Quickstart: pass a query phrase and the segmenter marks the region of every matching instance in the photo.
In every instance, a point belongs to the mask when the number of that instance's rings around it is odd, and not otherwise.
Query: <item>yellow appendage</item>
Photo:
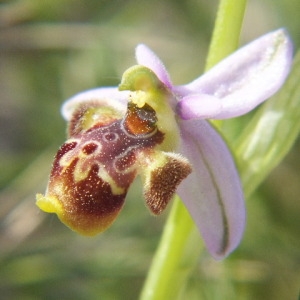
[[[61,204],[58,199],[54,196],[44,196],[41,194],[37,194],[36,197],[36,204],[39,208],[45,212],[50,213],[55,213],[59,215],[61,215],[63,212],[63,208]]]

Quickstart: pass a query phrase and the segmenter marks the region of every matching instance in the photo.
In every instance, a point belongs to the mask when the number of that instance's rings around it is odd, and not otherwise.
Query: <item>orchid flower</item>
[[[57,214],[61,221],[74,230],[85,235],[93,235],[103,231],[112,224],[122,207],[129,187],[137,175],[141,175],[146,203],[152,214],[160,214],[177,191],[201,233],[209,251],[214,258],[220,259],[232,252],[240,242],[245,226],[245,207],[240,179],[230,150],[218,131],[205,119],[225,119],[239,116],[249,112],[272,95],[280,88],[288,74],[292,59],[292,48],[290,39],[284,30],[280,29],[265,35],[237,51],[203,75],[186,85],[174,86],[162,62],[149,48],[142,44],[137,46],[136,53],[137,65],[130,68],[125,72],[119,87],[104,87],[83,92],[66,101],[62,108],[62,114],[69,123],[69,137],[59,150],[54,160],[46,195],[37,194],[37,205],[44,211]]]

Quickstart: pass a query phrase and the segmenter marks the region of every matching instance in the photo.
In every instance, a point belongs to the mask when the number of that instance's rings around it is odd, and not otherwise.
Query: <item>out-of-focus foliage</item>
[[[159,238],[166,214],[160,218],[151,217],[144,206],[138,181],[132,188],[124,209],[114,225],[105,233],[93,238],[80,237],[61,224],[54,215],[43,214],[35,205],[35,193],[44,191],[53,156],[65,137],[65,124],[59,113],[60,105],[65,99],[82,90],[103,85],[117,85],[124,70],[134,63],[134,47],[142,41],[155,50],[167,65],[174,82],[178,84],[187,82],[202,72],[218,1],[193,0],[141,1],[101,0],[86,1],[80,0],[20,0],[0,2],[0,11],[0,197],[0,295],[5,299],[137,299]],[[236,252],[224,262],[215,262],[205,253],[200,257],[199,265],[189,283],[187,299],[199,299],[200,295],[205,299],[296,299],[299,291],[300,273],[300,218],[299,183],[300,177],[299,140],[284,161],[276,168],[251,199],[247,199],[248,223],[244,240]],[[251,40],[268,31],[284,26],[290,31],[296,47],[300,46],[299,23],[299,0],[271,0],[263,1],[249,1],[242,37],[243,42]],[[241,131],[249,116],[230,123],[227,127],[232,136]]]

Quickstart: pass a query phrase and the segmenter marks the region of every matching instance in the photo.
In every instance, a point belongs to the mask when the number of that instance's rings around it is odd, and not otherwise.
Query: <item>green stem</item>
[[[206,61],[206,65],[205,70],[209,69],[223,59],[236,50],[238,46],[241,29],[247,0],[224,0],[220,2],[220,3],[215,24],[215,26]]]
[[[200,241],[198,232],[190,216],[178,196],[174,203],[169,218],[166,223],[160,243],[155,255],[142,292],[140,299],[143,300],[177,299],[184,290],[185,285],[191,272],[195,266],[203,245]],[[229,54],[237,48],[244,13],[246,4],[246,0],[221,0],[219,7],[213,35],[207,61],[206,68],[207,69]]]
[[[209,49],[208,55],[206,60],[205,71],[209,70],[213,66],[236,50],[238,47],[239,39],[247,0],[224,0],[220,2],[219,9],[217,15],[215,26],[212,38]],[[213,124],[220,129],[222,125],[223,121],[221,120],[212,120]]]
[[[178,197],[175,198],[169,217],[166,223],[159,247],[157,251],[153,262],[143,291],[141,297],[142,300],[151,299],[177,299],[179,292],[184,288],[186,279],[199,256],[201,245],[199,238],[199,235],[189,214]]]

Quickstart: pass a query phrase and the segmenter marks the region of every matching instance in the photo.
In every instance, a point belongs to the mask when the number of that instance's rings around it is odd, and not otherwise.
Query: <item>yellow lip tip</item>
[[[56,197],[49,197],[44,196],[41,194],[37,194],[36,197],[36,204],[39,208],[45,212],[52,213],[57,213],[61,212],[61,205]]]

